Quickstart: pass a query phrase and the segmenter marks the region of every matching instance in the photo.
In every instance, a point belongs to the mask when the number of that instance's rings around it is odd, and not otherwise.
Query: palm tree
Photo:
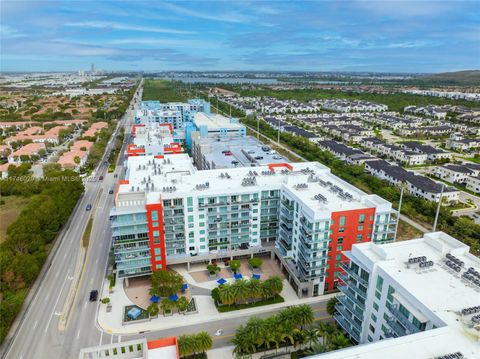
[[[308,341],[309,346],[311,349],[313,343],[313,345],[314,345],[318,343],[319,339],[318,338],[318,330],[314,328],[310,328],[305,331],[305,340]]]
[[[180,335],[178,338],[178,347],[180,356],[187,356],[193,353],[193,347],[192,343],[191,336],[187,335]]]
[[[233,290],[235,294],[235,301],[239,300],[241,301],[245,300],[250,297],[249,288],[247,282],[244,280],[240,280],[238,281],[232,285]]]
[[[227,284],[220,286],[219,289],[219,297],[222,304],[229,305],[233,304],[235,301],[235,294],[231,285]]]
[[[351,341],[341,332],[337,334],[332,336],[330,340],[330,344],[331,350],[336,350],[340,349],[345,348],[352,345]]]
[[[261,298],[262,296],[262,286],[259,280],[257,279],[251,279],[247,282],[247,286],[250,293],[250,296],[255,299]]]
[[[278,295],[283,289],[283,283],[281,278],[277,276],[271,276],[264,282],[269,283],[268,286],[270,286],[273,296]]]
[[[212,348],[213,344],[213,342],[211,336],[205,331],[201,331],[203,332],[200,332],[195,335],[195,339],[197,346],[198,350],[204,353]]]
[[[339,300],[335,297],[329,299],[326,306],[327,313],[332,316],[335,312],[335,306],[338,301]]]
[[[296,323],[300,324],[301,328],[302,330],[304,326],[313,324],[314,318],[314,313],[312,309],[309,305],[305,304],[304,304],[297,307],[296,308],[297,313],[298,317],[298,322]]]

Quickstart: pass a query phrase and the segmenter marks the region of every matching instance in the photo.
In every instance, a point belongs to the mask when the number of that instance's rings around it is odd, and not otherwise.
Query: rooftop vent
[[[303,190],[308,188],[308,184],[304,183],[301,183],[294,186],[297,190]]]

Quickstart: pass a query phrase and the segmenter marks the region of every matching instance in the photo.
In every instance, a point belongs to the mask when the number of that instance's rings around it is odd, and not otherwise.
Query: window
[[[343,227],[345,226],[346,222],[346,217],[344,216],[340,216],[340,226]]]
[[[193,206],[193,201],[192,197],[188,197],[187,200],[187,205],[189,206]]]
[[[343,233],[345,231],[344,227],[340,227],[338,231],[339,233]]]
[[[371,336],[369,334],[368,336],[368,340],[369,342],[373,342],[373,340]]]
[[[337,242],[339,244],[343,244],[343,237],[338,237]]]
[[[363,237],[363,235],[361,234],[357,234],[356,239],[357,242],[362,241]]]
[[[399,311],[407,318],[409,317],[410,313],[401,303],[399,306]]]
[[[156,264],[156,269],[162,269],[163,268],[162,264]]]
[[[162,259],[162,257],[160,256],[155,256],[155,261],[161,261]]]
[[[376,318],[375,314],[372,313],[371,315],[371,319],[375,322],[377,321],[377,316]]]
[[[337,254],[336,256],[336,260],[339,261],[341,260],[341,256],[343,256],[341,254]]]
[[[362,213],[359,217],[359,223],[362,224],[365,222],[365,215],[363,214]]]
[[[160,235],[159,231],[153,231],[153,236],[157,238],[160,236]]]
[[[158,222],[158,212],[159,211],[155,210],[151,212],[151,216],[152,220],[157,220]]]
[[[156,239],[154,239],[153,243],[154,241],[154,244],[160,244],[160,240]]]
[[[369,328],[372,333],[375,333],[375,328],[371,325],[369,325]]]
[[[342,245],[338,245],[340,246],[337,246],[337,250],[340,251],[342,251]]]
[[[393,302],[393,294],[395,291],[395,289],[393,287],[389,286],[388,289],[387,300],[391,302]]]
[[[380,276],[377,277],[376,288],[377,290],[382,291],[383,282],[383,278]]]
[[[363,225],[359,225],[357,228],[358,231],[363,231],[364,227]]]
[[[381,293],[377,291],[375,293],[375,297],[380,300],[381,298]]]
[[[155,248],[154,251],[155,254],[157,255],[161,254],[161,249],[159,248]]]

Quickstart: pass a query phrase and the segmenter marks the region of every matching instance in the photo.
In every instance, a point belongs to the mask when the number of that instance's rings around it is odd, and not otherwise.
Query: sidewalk
[[[98,314],[98,323],[101,328],[108,333],[120,335],[137,334],[142,331],[156,331],[163,330],[233,318],[244,317],[259,314],[293,305],[306,304],[322,301],[325,301],[336,295],[333,294],[317,297],[298,299],[292,288],[288,285],[285,285],[281,295],[285,298],[285,302],[270,305],[251,308],[224,313],[219,313],[214,304],[213,300],[210,296],[194,295],[199,313],[190,315],[176,314],[165,317],[161,315],[156,318],[149,321],[133,324],[122,325],[122,319],[124,307],[132,304],[123,289],[123,281],[118,279],[113,294],[108,294],[108,281],[105,282],[102,293],[102,298],[110,297],[112,305],[112,312],[106,313],[106,305],[101,304]]]

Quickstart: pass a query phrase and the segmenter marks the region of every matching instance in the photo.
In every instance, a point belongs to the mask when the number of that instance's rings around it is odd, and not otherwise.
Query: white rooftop
[[[160,196],[165,199],[183,197],[191,195],[204,196],[219,196],[232,193],[249,193],[256,191],[278,189],[284,188],[294,198],[305,205],[307,213],[310,209],[312,218],[319,218],[330,217],[330,212],[351,210],[363,208],[377,207],[377,212],[387,211],[391,209],[390,203],[375,195],[369,195],[331,174],[329,168],[317,162],[294,163],[285,165],[293,167],[292,171],[284,167],[276,167],[272,173],[268,166],[248,167],[225,169],[206,170],[200,171],[196,170],[187,154],[178,154],[174,155],[165,155],[164,159],[156,159],[152,156],[130,157],[128,161],[128,169],[126,177],[130,183],[119,186],[119,195],[138,191],[146,193],[147,203],[155,203],[159,201]],[[244,181],[250,178],[256,181],[254,185],[245,185]],[[339,196],[340,191],[349,194],[352,198],[347,198]],[[324,201],[314,198],[319,195],[323,196]]]
[[[210,131],[214,131],[222,129],[237,130],[243,128],[244,126],[237,122],[233,122],[228,118],[219,114],[210,113],[210,114],[205,113],[201,112],[197,112],[194,116],[194,122],[197,127],[203,126],[207,126]]]
[[[358,346],[343,350],[322,355],[322,359],[342,358],[369,359],[431,358],[461,351],[465,358],[480,358],[480,326],[471,328],[469,317],[462,317],[460,310],[480,305],[480,287],[460,277],[470,266],[480,272],[480,259],[470,254],[469,247],[443,232],[424,234],[424,238],[381,245],[376,245],[370,242],[354,245],[351,252],[346,255],[373,262],[390,275],[407,291],[417,299],[430,311],[439,318],[440,327],[415,334]],[[445,256],[448,252],[465,263],[460,273],[455,272],[445,265]],[[429,269],[419,269],[418,264],[407,266],[409,257],[427,256],[427,261],[434,261],[434,266]]]

